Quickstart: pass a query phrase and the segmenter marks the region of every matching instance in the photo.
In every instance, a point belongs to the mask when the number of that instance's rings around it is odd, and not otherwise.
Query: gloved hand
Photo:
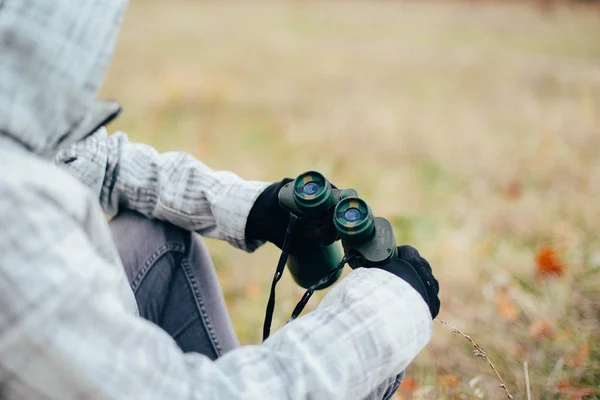
[[[281,188],[286,184],[294,180],[286,177],[282,181],[271,184],[259,195],[248,216],[245,233],[246,240],[267,240],[282,249],[290,217],[290,212],[282,208],[279,203],[278,194]],[[337,239],[337,233],[333,225],[333,208],[321,219],[300,219],[292,235],[288,250],[291,255],[298,255],[302,248],[306,248],[307,244],[329,245]]]
[[[363,265],[363,267],[372,268],[378,268],[389,272],[399,277],[408,283],[420,294],[427,304],[431,313],[433,320],[438,315],[440,307],[440,301],[438,297],[439,291],[439,286],[438,282],[433,275],[431,267],[427,260],[421,257],[416,249],[407,245],[397,247],[397,255],[393,259],[382,265]]]

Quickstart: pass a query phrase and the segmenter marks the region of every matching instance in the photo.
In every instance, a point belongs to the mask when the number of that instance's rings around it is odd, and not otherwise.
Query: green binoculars
[[[284,186],[279,193],[279,201],[281,206],[297,216],[309,225],[313,222],[316,226],[325,224],[333,225],[335,232],[333,243],[330,235],[323,236],[316,230],[312,242],[288,258],[287,265],[295,281],[304,288],[309,288],[336,269],[343,257],[343,253],[355,255],[349,263],[351,267],[355,268],[366,263],[371,265],[383,263],[395,256],[396,244],[392,226],[386,219],[374,216],[368,204],[360,198],[355,190],[351,189],[342,190],[334,188],[320,172],[309,171],[299,175],[294,181]],[[326,283],[317,288],[321,289],[330,286],[340,277],[341,269]],[[337,243],[336,239],[341,239],[342,247]],[[332,218],[331,224],[327,219]]]

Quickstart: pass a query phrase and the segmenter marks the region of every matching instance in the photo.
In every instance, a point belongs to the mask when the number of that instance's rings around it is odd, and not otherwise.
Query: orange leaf
[[[511,182],[504,188],[505,195],[510,198],[515,199],[519,198],[522,194],[523,186],[522,182],[517,180],[515,180]]]
[[[536,321],[530,325],[529,330],[529,335],[533,338],[539,341],[539,340],[546,339],[550,338],[554,336],[554,324],[548,319],[542,319],[537,321]]]
[[[519,315],[519,311],[515,305],[513,304],[508,295],[508,290],[504,287],[499,290],[496,299],[497,307],[499,312],[502,317],[509,321],[513,321],[517,319]]]
[[[559,390],[571,389],[572,387],[572,383],[568,380],[561,380],[557,382],[555,386],[556,390],[561,391]]]
[[[590,353],[590,347],[587,342],[579,347],[576,354],[574,358],[569,358],[567,361],[567,365],[571,367],[579,367],[583,365],[588,361]]]
[[[569,380],[560,380],[555,386],[555,391],[572,399],[580,399],[584,397],[593,395],[598,390],[591,388],[575,388]]]
[[[452,388],[456,388],[458,385],[459,381],[459,377],[456,375],[448,374],[444,374],[446,375],[441,375],[438,377],[438,381],[441,386],[444,386]]]
[[[410,377],[405,377],[401,384],[399,388],[400,391],[406,393],[411,393],[419,389],[419,385],[416,381],[416,380]]]
[[[558,256],[555,250],[548,246],[544,246],[539,249],[536,255],[536,276],[540,277],[559,276],[564,275],[565,270],[565,266]]]

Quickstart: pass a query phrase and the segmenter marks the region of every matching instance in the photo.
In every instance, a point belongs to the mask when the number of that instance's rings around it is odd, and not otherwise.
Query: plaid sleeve
[[[99,210],[91,205],[77,213],[66,213],[43,193],[30,191],[17,197],[0,191],[0,297],[0,380],[3,394],[9,398],[80,399],[140,399],[155,400],[178,399],[274,399],[278,400],[331,399],[361,399],[385,379],[400,373],[425,345],[431,336],[431,320],[426,304],[409,285],[384,271],[364,269],[355,270],[330,291],[316,310],[284,326],[261,345],[240,347],[214,361],[195,353],[183,354],[169,335],[156,326],[134,315],[124,306],[123,271],[100,254],[83,229],[79,219],[102,221]],[[96,231],[108,235],[108,228],[97,227]]]
[[[230,172],[213,170],[192,156],[181,152],[159,153],[148,145],[130,143],[126,134],[120,132],[109,136],[104,127],[83,141],[60,153],[56,161],[76,160],[65,165],[71,172],[98,195],[103,210],[110,216],[116,215],[122,207],[132,209],[149,217],[168,221],[183,228],[196,231],[205,236],[224,240],[241,249],[252,251],[264,243],[259,241],[245,241],[245,226],[249,212],[256,199],[269,183],[244,180]]]

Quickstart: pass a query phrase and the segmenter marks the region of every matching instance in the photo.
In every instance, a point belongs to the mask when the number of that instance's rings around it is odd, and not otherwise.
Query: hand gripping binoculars
[[[351,189],[340,190],[333,187],[321,173],[314,171],[309,171],[299,175],[294,181],[283,186],[278,193],[280,206],[291,213],[290,220],[281,254],[272,283],[263,326],[263,341],[269,337],[271,324],[275,305],[275,288],[282,275],[286,263],[295,282],[307,290],[293,311],[290,321],[296,318],[300,314],[315,290],[326,288],[335,282],[341,274],[343,266],[347,263],[353,268],[384,263],[396,255],[396,244],[392,226],[386,219],[374,216],[368,204],[360,198],[355,190]],[[307,239],[300,247],[294,246],[294,254],[289,254],[288,247],[295,230],[302,230],[303,238]],[[342,246],[335,242],[340,238]]]
[[[295,282],[304,288],[310,288],[327,276],[334,273],[327,282],[320,285],[316,289],[322,289],[331,285],[338,279],[341,273],[340,262],[347,258],[350,266],[356,268],[362,265],[375,265],[384,263],[396,255],[396,243],[391,223],[382,217],[374,217],[369,206],[354,189],[335,189],[321,173],[314,171],[307,171],[280,189],[279,196],[280,206],[295,215],[313,240],[308,244],[288,257],[287,266]],[[324,225],[333,227],[333,235],[322,229]],[[321,227],[321,229],[310,230],[310,226]],[[341,239],[342,247],[337,243],[337,239]]]

